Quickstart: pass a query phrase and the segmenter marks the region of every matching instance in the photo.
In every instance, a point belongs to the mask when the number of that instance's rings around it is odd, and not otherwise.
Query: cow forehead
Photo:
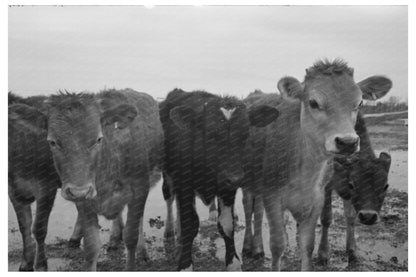
[[[65,111],[56,111],[51,113],[49,117],[49,133],[53,132],[53,135],[60,136],[74,136],[83,137],[87,138],[91,136],[95,137],[102,132],[101,128],[99,112],[93,108],[88,108],[83,111],[71,111],[73,112]]]
[[[324,77],[311,80],[306,84],[305,88],[309,95],[326,99],[328,101],[335,101],[339,100],[344,101],[356,101],[361,100],[362,94],[361,90],[358,86],[354,81],[352,77],[345,75],[341,76],[333,77]]]

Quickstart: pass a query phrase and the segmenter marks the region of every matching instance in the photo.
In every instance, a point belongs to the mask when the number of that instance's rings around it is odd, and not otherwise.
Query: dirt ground
[[[407,192],[408,180],[408,134],[407,127],[392,122],[369,126],[370,137],[376,152],[387,151],[392,155],[392,163],[389,178],[390,187],[381,212],[381,222],[374,226],[364,226],[357,223],[356,238],[358,248],[359,262],[349,267],[345,250],[345,221],[343,216],[342,201],[338,196],[334,197],[333,207],[334,219],[329,234],[331,253],[329,265],[321,266],[314,262],[314,269],[320,271],[408,271],[408,196]],[[73,204],[64,200],[58,195],[50,220],[47,239],[47,252],[50,271],[76,271],[83,270],[83,249],[68,249],[67,240],[71,234],[76,215],[76,210]],[[138,261],[137,267],[138,271],[176,271],[174,243],[163,241],[164,222],[166,210],[161,191],[160,182],[150,193],[146,205],[144,229],[149,257],[149,261]],[[200,232],[194,243],[194,269],[198,271],[225,271],[224,259],[225,253],[224,243],[216,228],[216,224],[208,221],[208,209],[198,199],[197,208],[201,221]],[[125,263],[125,252],[123,248],[112,252],[105,251],[110,232],[110,222],[100,217],[102,248],[97,269],[101,271],[122,271]],[[9,218],[8,222],[9,236],[9,271],[17,271],[20,261],[22,244],[14,210],[9,202]],[[296,271],[300,269],[300,262],[295,237],[296,227],[290,215],[287,227],[289,242],[283,261],[283,271]],[[265,259],[256,261],[248,259],[243,259],[243,271],[266,271],[270,269],[271,256],[268,244],[269,238],[268,220],[264,219],[263,235],[265,252]],[[240,190],[236,199],[236,213],[238,220],[235,237],[237,252],[241,254],[244,232],[244,217]],[[316,230],[316,244],[314,254],[315,260],[320,236],[320,225]]]

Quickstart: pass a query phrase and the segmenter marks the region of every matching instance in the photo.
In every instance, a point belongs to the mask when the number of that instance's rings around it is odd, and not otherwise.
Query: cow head
[[[369,225],[376,223],[379,219],[379,212],[382,206],[388,187],[388,175],[391,162],[391,156],[383,151],[378,158],[364,157],[355,157],[348,159],[342,157],[338,157],[334,159],[335,178],[334,182],[338,192],[343,199],[350,199],[357,214],[359,221],[364,224]]]
[[[47,132],[47,139],[51,149],[55,166],[62,183],[62,197],[68,200],[75,201],[95,198],[97,194],[96,181],[98,163],[101,155],[106,151],[111,151],[105,136],[104,128],[109,125],[113,128],[123,128],[136,117],[137,113],[135,106],[123,104],[102,111],[93,94],[80,94],[63,93],[51,96],[47,99],[47,110],[45,114],[31,107],[18,111],[15,115],[26,124],[39,131],[43,130]],[[125,191],[124,187],[117,183],[115,187],[124,189],[113,189],[114,193],[121,193]]]
[[[333,62],[325,61],[320,61],[316,63],[306,71],[305,79],[303,83],[292,77],[286,77],[281,79],[278,83],[278,89],[284,97],[296,98],[301,101],[301,128],[306,135],[312,138],[312,141],[316,143],[317,147],[322,147],[324,153],[349,155],[355,152],[359,151],[359,137],[354,129],[358,111],[362,104],[363,99],[375,100],[384,96],[390,89],[392,85],[391,81],[387,78],[379,76],[373,76],[355,84],[353,77],[353,69],[347,66],[344,61],[337,59]]]
[[[199,105],[184,105],[173,108],[170,112],[170,118],[179,128],[192,130],[194,138],[194,158],[197,162],[193,163],[195,167],[200,167],[204,172],[209,171],[216,180],[211,180],[223,184],[227,184],[233,186],[237,186],[244,176],[242,165],[243,152],[245,144],[249,134],[249,126],[264,127],[276,119],[279,113],[276,109],[268,106],[260,106],[248,111],[242,102],[233,97],[220,97],[216,96],[208,99],[204,99]]]

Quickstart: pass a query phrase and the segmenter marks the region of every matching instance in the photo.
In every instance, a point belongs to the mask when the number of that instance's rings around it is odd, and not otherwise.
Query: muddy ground
[[[376,152],[387,151],[392,155],[392,163],[389,178],[390,187],[381,214],[382,221],[374,226],[364,226],[357,223],[356,234],[359,263],[348,266],[345,250],[345,224],[341,199],[335,195],[333,204],[334,218],[329,234],[331,249],[330,263],[324,267],[316,263],[316,253],[320,236],[320,225],[316,230],[316,245],[314,253],[314,269],[320,271],[408,271],[408,202],[407,187],[408,181],[407,127],[391,122],[369,126],[370,135]],[[164,241],[163,235],[166,210],[161,191],[161,183],[151,191],[146,206],[144,227],[149,261],[138,261],[137,269],[141,271],[176,271],[174,243]],[[76,271],[83,270],[83,249],[68,249],[67,240],[71,234],[76,215],[76,210],[73,204],[64,200],[58,195],[50,220],[47,240],[47,252],[50,271]],[[201,222],[200,232],[194,243],[194,269],[198,271],[221,271],[225,269],[224,261],[225,251],[224,243],[218,232],[215,223],[207,221],[209,209],[197,200],[197,207]],[[97,269],[101,271],[122,271],[125,263],[125,249],[109,252],[105,249],[110,233],[110,222],[100,217],[102,248]],[[13,208],[9,202],[9,219],[8,223],[9,235],[9,271],[18,270],[21,254],[21,238]],[[289,240],[283,263],[283,271],[296,271],[301,268],[295,236],[295,224],[289,214],[287,229]],[[265,245],[265,259],[256,261],[248,259],[243,259],[243,271],[266,271],[270,269],[271,255],[268,245],[269,237],[268,220],[264,219],[263,237]],[[240,190],[236,199],[236,213],[238,220],[235,237],[237,252],[241,253],[244,234],[244,217]]]

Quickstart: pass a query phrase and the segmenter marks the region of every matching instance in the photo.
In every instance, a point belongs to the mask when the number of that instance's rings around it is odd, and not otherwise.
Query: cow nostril
[[[70,188],[66,188],[65,191],[66,195],[67,195],[72,198],[74,197],[73,193],[72,193]]]
[[[345,145],[343,141],[341,141],[343,140],[338,137],[337,138],[336,136],[335,141],[338,147],[339,146],[344,146]]]

